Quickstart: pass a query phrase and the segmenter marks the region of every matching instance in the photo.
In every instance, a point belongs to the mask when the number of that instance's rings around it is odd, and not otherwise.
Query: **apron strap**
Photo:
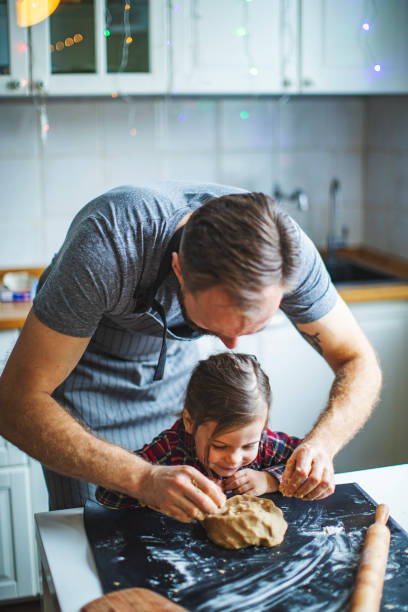
[[[153,299],[152,305],[159,314],[162,320],[163,324],[162,346],[161,347],[159,358],[155,371],[153,379],[154,381],[158,380],[162,380],[163,377],[167,354],[167,324],[166,315],[163,307],[157,300]]]
[[[142,310],[146,310],[151,307],[158,313],[162,321],[163,328],[162,343],[159,359],[155,371],[153,379],[155,381],[163,379],[167,353],[167,331],[168,329],[166,315],[164,308],[154,297],[160,286],[172,269],[172,252],[178,252],[184,227],[180,227],[171,238],[159,267],[158,274],[152,286],[142,294],[136,291],[134,296],[137,302],[136,307],[136,311]]]

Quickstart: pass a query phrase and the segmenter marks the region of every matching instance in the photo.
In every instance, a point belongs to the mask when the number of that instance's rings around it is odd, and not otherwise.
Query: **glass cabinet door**
[[[108,95],[140,93],[164,93],[167,86],[167,54],[168,50],[167,19],[168,8],[166,0],[61,0],[59,6],[47,20],[32,27],[33,71],[33,89],[48,95]]]
[[[17,25],[16,14],[16,3],[12,0],[0,0],[0,95],[21,96],[29,95],[29,81],[28,68],[29,64],[28,57],[27,28],[22,28]]]

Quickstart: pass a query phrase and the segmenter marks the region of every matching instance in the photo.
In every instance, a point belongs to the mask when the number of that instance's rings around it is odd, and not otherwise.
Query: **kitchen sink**
[[[401,282],[404,280],[399,277],[353,261],[345,259],[337,259],[323,260],[334,284],[360,284],[389,283]]]

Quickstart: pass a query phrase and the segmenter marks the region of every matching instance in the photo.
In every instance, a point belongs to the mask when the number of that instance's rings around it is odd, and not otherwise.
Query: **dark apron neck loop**
[[[154,298],[160,286],[172,269],[172,253],[180,251],[179,250],[183,229],[181,226],[171,238],[160,265],[157,277],[153,285],[142,294],[135,292],[136,306],[137,310],[152,308],[158,313],[162,321],[163,328],[162,343],[159,359],[154,374],[153,380],[156,381],[163,379],[167,353],[167,331],[168,329],[166,315],[164,307]]]

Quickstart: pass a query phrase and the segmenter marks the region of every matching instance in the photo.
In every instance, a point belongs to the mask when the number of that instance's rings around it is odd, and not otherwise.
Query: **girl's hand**
[[[227,478],[222,482],[224,490],[232,490],[236,494],[248,494],[256,496],[263,495],[261,494],[277,491],[279,486],[279,481],[272,475],[265,471],[259,471],[249,468],[237,471],[234,475]]]

